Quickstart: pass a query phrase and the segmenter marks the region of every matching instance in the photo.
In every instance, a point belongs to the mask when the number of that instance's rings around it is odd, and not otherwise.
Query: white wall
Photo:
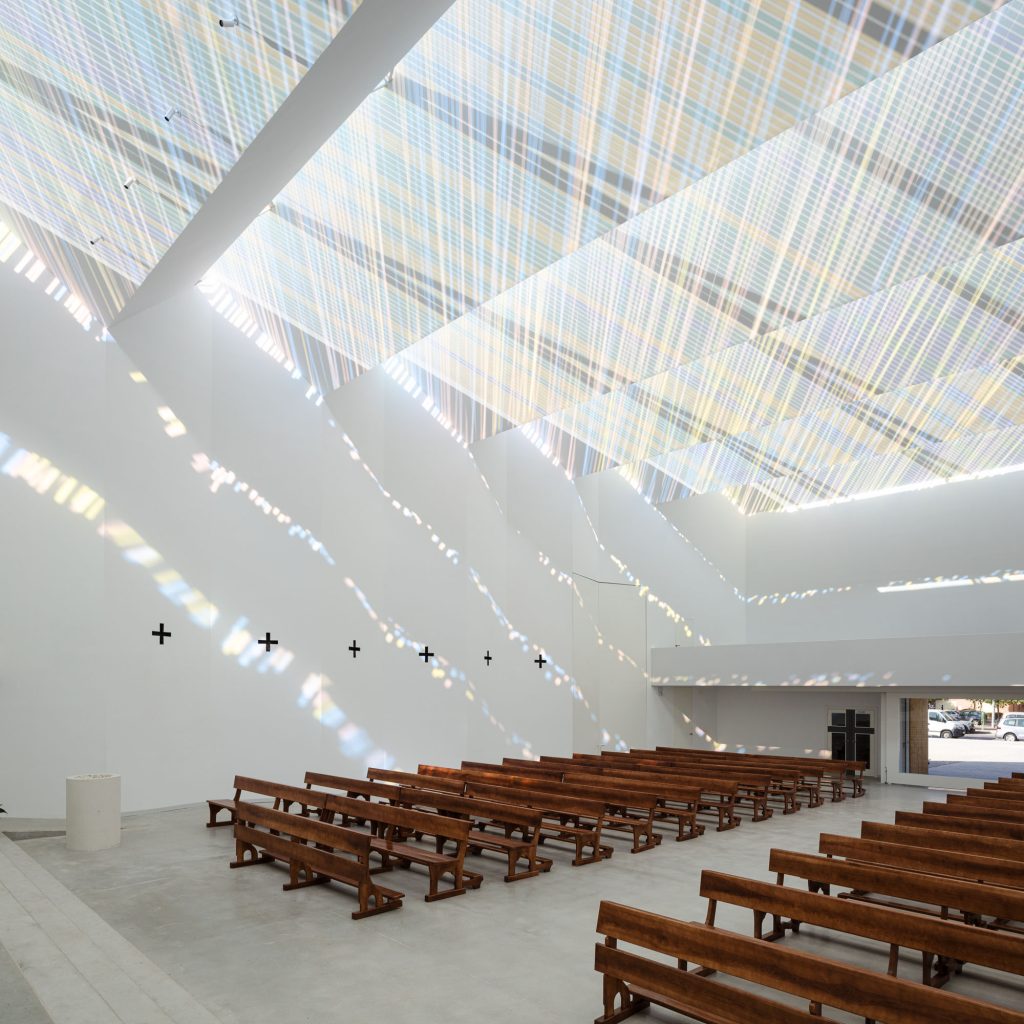
[[[777,745],[791,749],[827,746],[822,705],[835,698],[816,689],[824,685],[841,692],[858,686],[857,699],[874,700],[864,689],[882,688],[892,697],[968,693],[977,688],[1007,692],[1024,685],[1024,583],[1007,582],[881,594],[877,588],[894,582],[955,575],[978,577],[1024,566],[1024,537],[1017,521],[1024,504],[1024,474],[1018,473],[790,513],[773,513],[744,518],[724,499],[673,502],[662,509],[709,556],[743,595],[743,637],[694,648],[663,647],[652,652],[652,679],[669,684],[659,694],[676,727],[689,716],[695,732],[684,741],[697,746],[710,740],[730,746]]]
[[[115,770],[123,775],[126,810],[196,801],[226,791],[235,772],[295,780],[308,768],[363,775],[368,761],[443,762],[646,742],[646,628],[649,595],[630,583],[588,594],[575,566],[621,585],[620,568],[587,521],[587,510],[572,482],[516,431],[467,448],[381,370],[365,374],[316,407],[298,382],[193,294],[126,324],[115,345],[97,343],[35,286],[0,267],[0,301],[9,315],[10,337],[0,352],[0,430],[11,436],[10,450],[28,448],[97,490],[107,505],[92,523],[55,502],[56,483],[37,494],[25,481],[0,474],[0,560],[6,569],[0,607],[0,798],[14,815],[61,815],[66,773]],[[199,454],[217,460],[326,546],[334,565],[227,483],[212,492],[210,475],[194,469]],[[205,595],[219,611],[212,629],[202,628],[159,589],[176,586]],[[611,523],[635,515],[663,525],[659,514],[627,488],[604,509]],[[655,562],[653,548],[625,535],[622,556]],[[188,433],[169,438],[159,408],[170,407]],[[141,537],[122,549],[110,533],[123,522]],[[412,644],[426,644],[442,660],[434,669],[418,658]],[[268,629],[280,643],[269,657],[254,641]],[[149,634],[161,621],[174,635],[163,648]],[[346,649],[353,639],[363,648],[355,661]]]

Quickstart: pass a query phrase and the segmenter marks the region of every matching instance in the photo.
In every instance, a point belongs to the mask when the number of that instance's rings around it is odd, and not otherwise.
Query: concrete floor
[[[891,822],[894,809],[917,809],[930,792],[919,788],[870,786],[866,797],[753,824],[679,845],[667,840],[655,851],[630,856],[626,841],[616,838],[613,860],[573,869],[567,854],[556,848],[552,873],[511,885],[502,883],[503,862],[490,855],[473,862],[486,876],[481,890],[435,904],[425,904],[426,876],[415,871],[391,874],[381,881],[408,894],[402,910],[358,922],[348,917],[355,905],[350,890],[333,886],[283,893],[284,870],[269,865],[229,871],[232,848],[230,829],[204,829],[205,806],[126,816],[121,848],[96,854],[69,853],[60,837],[29,839],[5,846],[12,860],[71,915],[71,900],[82,905],[75,919],[84,934],[112,928],[111,936],[94,940],[131,968],[138,988],[154,990],[161,1009],[146,1017],[118,1010],[116,1000],[108,997],[111,1013],[69,1014],[50,991],[39,995],[55,1024],[106,1024],[122,1020],[220,1021],[253,1024],[386,1020],[391,1024],[528,1021],[585,1024],[601,1012],[600,982],[592,967],[598,901],[609,899],[689,920],[704,920],[705,904],[698,896],[700,870],[706,867],[768,880],[767,857],[771,846],[814,852],[820,831],[857,834],[862,818]],[[845,939],[812,928],[785,944],[884,971],[887,951],[879,944]],[[949,989],[1024,1010],[1024,985],[970,966]],[[0,1023],[29,1024],[47,1020],[23,983],[8,988],[11,966],[0,958]],[[721,906],[719,925],[749,934],[752,915]],[[677,1015],[652,1009],[635,1020],[681,1020]],[[916,979],[919,960],[906,954],[900,973]],[[35,974],[13,955],[38,990],[52,974]],[[3,914],[0,906],[0,939],[8,943]],[[832,1011],[835,1020],[855,1019]]]

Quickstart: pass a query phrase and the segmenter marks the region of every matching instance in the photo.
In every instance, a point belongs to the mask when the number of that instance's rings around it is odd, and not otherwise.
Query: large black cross
[[[361,649],[354,640],[351,645],[347,649],[352,653],[352,657],[356,658],[357,654]]]
[[[832,755],[836,757],[838,750],[837,737],[843,737],[842,756],[836,759],[864,761],[869,764],[870,760],[870,742],[869,737],[875,733],[874,728],[857,724],[857,709],[845,709],[845,723],[841,725],[828,725],[828,731],[831,736]],[[865,740],[862,744],[858,741],[861,737]]]
[[[435,655],[429,651],[429,645],[427,645],[423,651],[419,652],[419,656],[423,658],[425,663],[431,658]]]
[[[278,644],[278,641],[271,638],[271,635],[267,632],[264,639],[257,640],[257,643],[264,645],[268,654],[271,646]]]
[[[168,631],[164,631],[164,625],[161,621],[159,631],[152,631],[153,636],[159,637],[159,643],[162,647],[165,638],[169,638],[172,634]]]

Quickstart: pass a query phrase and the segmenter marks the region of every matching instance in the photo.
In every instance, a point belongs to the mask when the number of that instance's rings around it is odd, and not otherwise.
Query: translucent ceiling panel
[[[605,464],[629,462],[732,434],[754,431],[820,410],[869,400],[928,381],[944,379],[971,369],[1011,359],[1024,347],[1024,242],[1018,241],[874,294],[634,384],[621,395],[611,395],[584,403],[547,418],[552,428],[569,433],[607,456]],[[787,456],[816,465],[827,464],[827,459],[811,451]],[[585,471],[581,464],[567,467],[573,474]],[[775,451],[775,442],[765,443],[765,452]]]
[[[243,0],[225,5],[185,0],[0,0],[0,199],[138,284],[359,4],[359,0]],[[219,27],[219,18],[238,19],[232,27]]]
[[[874,2],[838,3],[833,0],[687,3],[665,0],[459,0],[280,195],[271,214],[257,219],[219,263],[214,273],[225,284],[365,367],[373,366],[731,161],[998,6],[993,3],[903,2],[883,10]],[[343,382],[347,369],[338,358],[322,388]]]
[[[499,308],[508,329],[481,346],[475,381],[467,381],[468,354],[463,352],[458,387],[478,403],[510,415],[509,393],[532,395],[531,407],[567,411],[554,425],[575,432],[573,404],[587,403],[579,438],[592,448],[621,457],[624,436],[640,457],[662,444],[660,419],[648,419],[648,438],[620,421],[621,405],[610,393],[694,359],[753,340],[766,359],[726,372],[713,364],[704,384],[666,394],[682,421],[702,420],[719,430],[745,429],[815,396],[799,392],[818,353],[801,369],[786,329],[879,291],[985,252],[1024,233],[1024,119],[1020,116],[1024,77],[1024,3],[1014,3],[960,33],[629,221],[467,315],[458,329],[466,339]],[[820,341],[840,381],[848,358],[872,377],[920,350],[896,328],[876,335],[870,371],[852,324]],[[402,354],[404,359],[440,381],[452,380],[447,326]],[[950,335],[946,352],[929,343],[927,364],[937,368],[956,359],[960,339]],[[538,387],[546,374],[563,378],[562,388]],[[895,159],[892,138],[904,138],[912,146]],[[941,165],[941,186],[928,177],[928,169]],[[991,259],[997,293],[999,259]],[[728,413],[729,424],[712,422]],[[723,378],[733,390],[723,396]]]

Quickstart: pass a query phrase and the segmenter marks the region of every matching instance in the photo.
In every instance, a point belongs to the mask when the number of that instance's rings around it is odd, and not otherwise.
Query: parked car
[[[964,712],[959,710],[953,710],[945,712],[954,719],[963,723],[968,732],[974,732],[978,724]]]
[[[966,732],[965,724],[948,717],[946,712],[936,709],[928,709],[928,735],[944,738],[962,738]]]
[[[995,737],[1012,742],[1019,740],[1024,740],[1024,713],[1018,712],[1010,712],[1003,715],[995,731]]]
[[[970,710],[961,711],[961,716],[971,720],[977,726],[982,726],[984,719],[982,714],[980,711],[973,709],[968,709]]]

